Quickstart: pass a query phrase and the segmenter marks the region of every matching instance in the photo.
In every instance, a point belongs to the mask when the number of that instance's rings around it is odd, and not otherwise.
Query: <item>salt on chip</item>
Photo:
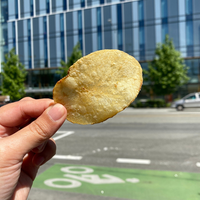
[[[143,80],[142,77],[142,70],[140,65],[135,58],[122,51],[116,50],[101,50],[92,53],[80,59],[73,65],[70,68],[67,76],[58,81],[53,90],[53,98],[56,103],[60,103],[65,106],[68,112],[67,118],[70,122],[80,124],[92,124],[99,123],[115,115],[127,107],[137,96],[141,88]]]

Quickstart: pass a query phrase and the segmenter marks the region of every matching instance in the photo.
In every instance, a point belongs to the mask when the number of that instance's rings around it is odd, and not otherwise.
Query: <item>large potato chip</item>
[[[141,89],[142,81],[142,70],[140,65],[135,58],[119,50],[100,50],[102,51],[97,51],[79,59],[75,64],[71,66],[67,76],[56,83],[53,92],[53,97],[55,102],[63,104],[66,108],[68,112],[67,119],[73,123],[84,124],[92,124],[99,123],[115,115],[127,107],[136,97]]]

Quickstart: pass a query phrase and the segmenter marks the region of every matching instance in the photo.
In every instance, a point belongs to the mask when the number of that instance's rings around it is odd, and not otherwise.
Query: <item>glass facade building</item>
[[[99,49],[120,49],[135,57],[141,64],[144,69],[148,66],[147,62],[153,59],[156,46],[157,43],[162,43],[167,33],[172,38],[176,49],[180,51],[186,62],[189,68],[190,83],[187,87],[187,92],[200,90],[200,5],[200,0],[1,0],[1,60],[10,49],[15,48],[16,52],[19,56],[20,60],[25,66],[28,71],[27,84],[27,88],[38,88],[42,91],[46,88],[51,88],[60,77],[55,74],[56,68],[60,66],[60,60],[67,61],[67,58],[71,55],[73,47],[79,42],[84,56]]]

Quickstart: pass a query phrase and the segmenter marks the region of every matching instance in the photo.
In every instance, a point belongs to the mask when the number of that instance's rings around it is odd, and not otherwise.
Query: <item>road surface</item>
[[[39,172],[28,199],[31,200],[47,199],[94,200],[135,199],[140,200],[169,200],[200,199],[200,190],[198,187],[200,183],[200,114],[200,110],[196,109],[186,110],[182,112],[178,112],[173,109],[137,109],[129,108],[101,124],[86,126],[72,124],[66,121],[54,137],[57,144],[57,152],[54,158],[42,167]]]

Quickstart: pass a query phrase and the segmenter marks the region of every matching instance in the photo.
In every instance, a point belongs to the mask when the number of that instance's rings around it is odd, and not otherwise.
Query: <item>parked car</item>
[[[185,108],[193,108],[200,107],[200,92],[196,93],[191,93],[187,95],[181,99],[176,101],[172,103],[171,107],[175,108],[179,111],[181,111]]]

